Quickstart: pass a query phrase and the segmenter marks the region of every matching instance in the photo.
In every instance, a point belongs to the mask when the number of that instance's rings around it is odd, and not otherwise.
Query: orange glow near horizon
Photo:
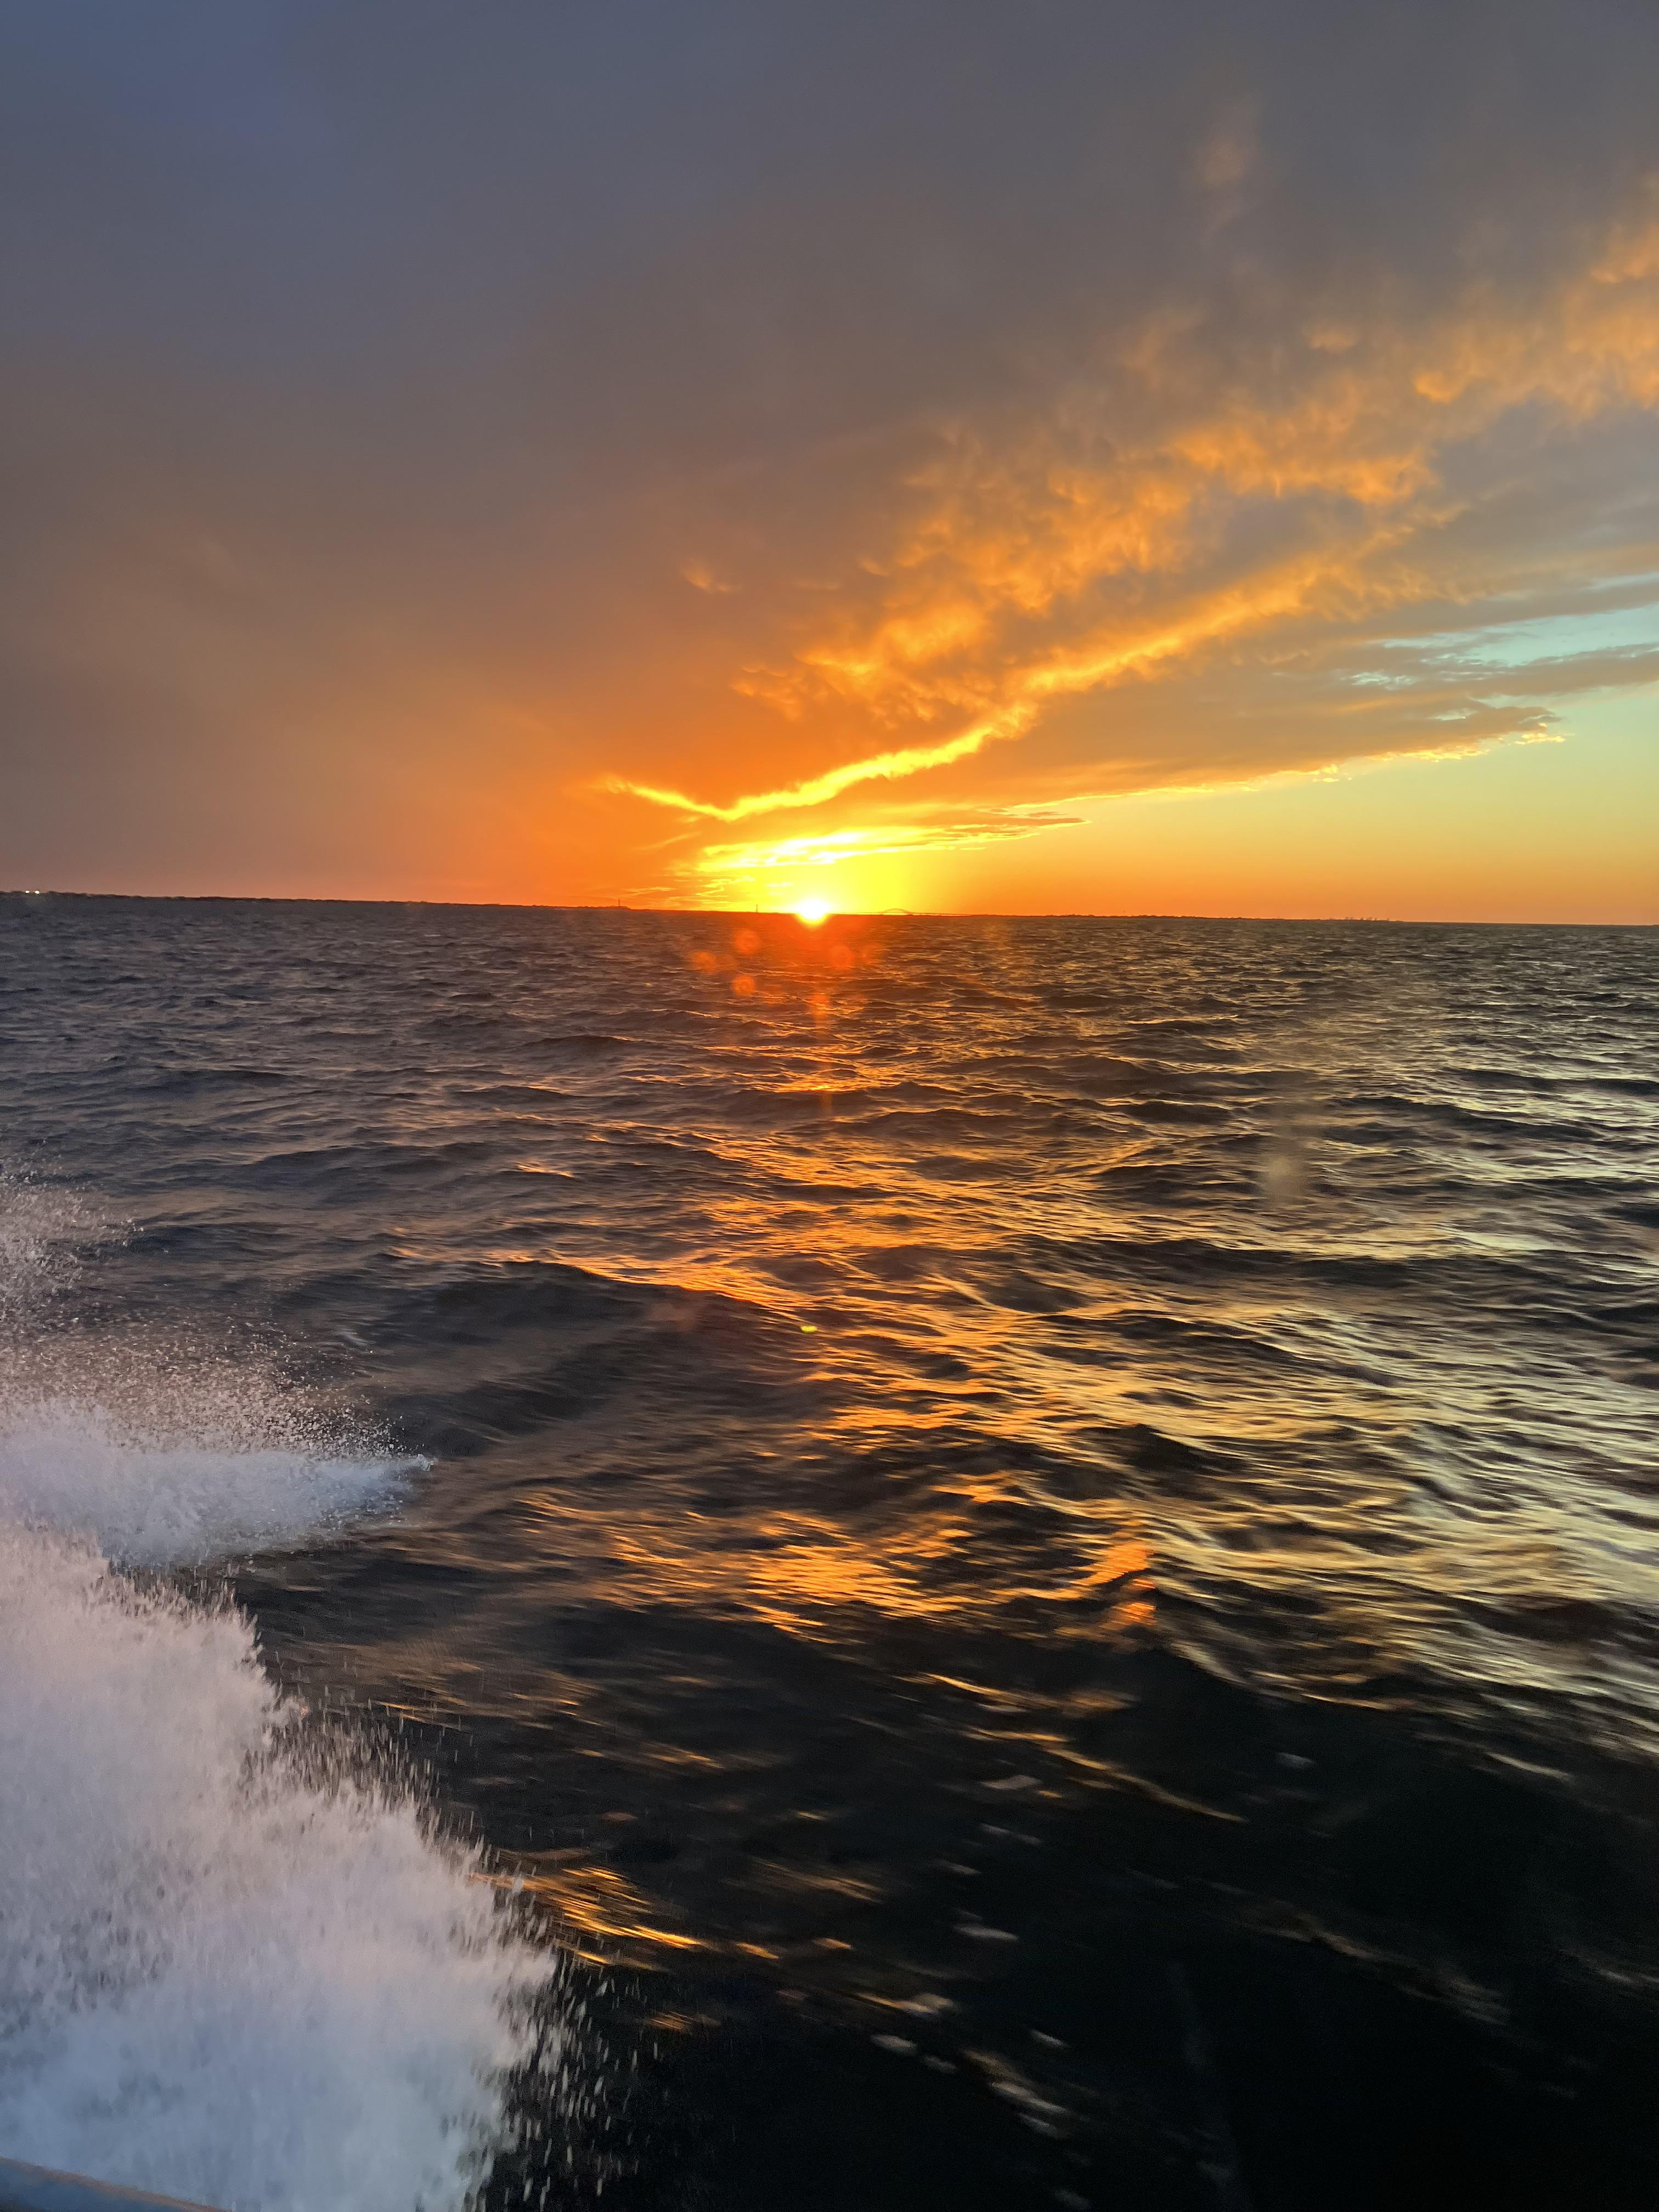
[[[808,899],[797,903],[793,909],[797,918],[808,927],[816,928],[823,923],[832,911],[827,902],[817,899]]]

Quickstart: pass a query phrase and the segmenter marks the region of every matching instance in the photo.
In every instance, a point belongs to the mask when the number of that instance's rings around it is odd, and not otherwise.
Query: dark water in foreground
[[[1656,2202],[1659,2043],[1659,1458],[1651,1423],[1659,1363],[1659,943],[1651,933],[1079,921],[866,921],[14,898],[0,900],[1,1267],[0,1523],[14,1623],[0,1809],[15,2000],[0,1997],[0,2149],[264,2207],[458,2202],[453,2142],[501,2130],[478,2070],[512,2065],[527,2138],[496,2159],[488,2204],[902,2212]],[[462,1860],[404,1811],[332,1790],[313,1735],[337,1715],[415,1769]],[[269,1673],[313,1717],[273,1707],[234,1620],[202,1615],[226,1565]],[[255,1804],[239,1778],[275,1728],[299,1742]],[[495,1949],[490,1900],[517,1876],[530,1935]],[[138,1578],[127,1597],[67,1541],[84,1529]],[[490,2024],[518,2002],[555,2038]]]

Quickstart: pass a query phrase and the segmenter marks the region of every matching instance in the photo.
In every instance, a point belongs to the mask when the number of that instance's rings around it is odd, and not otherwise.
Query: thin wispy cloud
[[[1273,331],[1239,361],[1196,314],[1122,333],[1038,416],[946,429],[936,459],[909,480],[921,512],[897,542],[878,547],[787,661],[733,677],[734,688],[800,719],[823,702],[854,702],[886,727],[975,717],[955,736],[883,751],[801,781],[717,803],[613,777],[611,787],[723,822],[824,805],[859,783],[922,776],[1036,728],[1048,702],[1191,668],[1223,647],[1274,660],[1313,623],[1336,640],[1383,615],[1458,601],[1510,622],[1540,548],[1501,549],[1479,526],[1483,508],[1503,503],[1516,463],[1503,431],[1523,416],[1529,438],[1547,443],[1649,414],[1659,398],[1659,238],[1652,183],[1644,181],[1632,208],[1586,242],[1583,264],[1538,295],[1506,302],[1472,279],[1462,300],[1419,330],[1349,312],[1340,324],[1316,301],[1297,326]],[[1397,717],[1370,715],[1334,690],[1328,700],[1330,757],[1401,746]],[[1650,659],[1596,655],[1595,681],[1642,681]],[[1418,698],[1423,751],[1438,750],[1444,690]]]

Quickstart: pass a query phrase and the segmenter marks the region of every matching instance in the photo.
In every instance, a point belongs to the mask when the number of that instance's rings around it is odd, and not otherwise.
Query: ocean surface
[[[1081,920],[830,919],[9,896],[0,901],[0,2152],[254,2212],[614,2206],[617,2212],[1180,2212],[1659,2202],[1659,938],[1653,932]]]

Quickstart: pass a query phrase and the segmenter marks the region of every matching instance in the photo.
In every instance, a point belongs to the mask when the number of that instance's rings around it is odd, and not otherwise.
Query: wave
[[[277,2212],[459,2210],[506,2136],[507,2081],[535,2051],[551,1961],[512,1931],[476,1856],[441,1838],[410,1786],[351,1747],[322,1744],[260,1668],[251,1624],[234,1609],[189,1601],[155,1576],[138,1583],[112,1564],[162,1570],[305,1538],[398,1496],[419,1462],[317,1448],[301,1413],[287,1436],[280,1391],[255,1369],[181,1358],[136,1370],[131,1353],[98,1346],[77,1335],[28,1345],[11,1333],[0,1409],[0,2140],[9,2156],[211,2203]],[[0,1189],[0,1263],[15,1312],[52,1273],[53,1230],[39,1198]]]

